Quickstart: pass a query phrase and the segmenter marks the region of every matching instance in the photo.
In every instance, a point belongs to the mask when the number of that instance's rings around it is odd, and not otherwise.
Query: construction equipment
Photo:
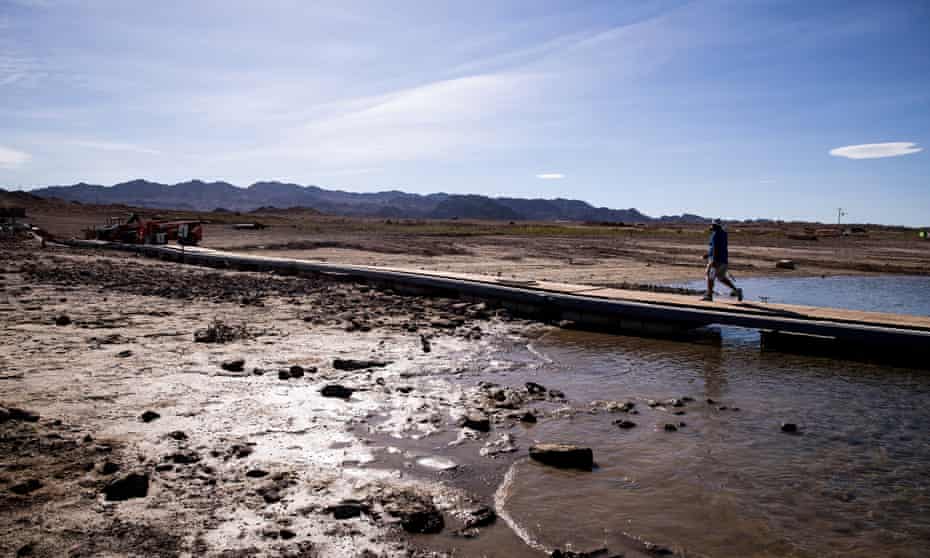
[[[90,239],[135,244],[164,244],[174,241],[182,245],[197,245],[202,239],[202,222],[198,220],[163,221],[144,218],[138,214],[133,213],[126,219],[115,217],[108,218],[105,225],[86,230],[85,238]]]

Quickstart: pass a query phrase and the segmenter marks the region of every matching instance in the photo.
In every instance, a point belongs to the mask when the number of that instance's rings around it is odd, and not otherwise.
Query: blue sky
[[[852,221],[923,225],[930,222],[930,2],[594,1],[427,1],[317,2],[0,0],[0,186],[23,189],[82,181],[107,185],[139,177],[171,183],[197,178],[246,185],[258,180],[275,179],[355,191],[389,189],[584,199],[598,205],[637,208],[654,215],[688,212],[720,217],[831,220],[842,205]]]

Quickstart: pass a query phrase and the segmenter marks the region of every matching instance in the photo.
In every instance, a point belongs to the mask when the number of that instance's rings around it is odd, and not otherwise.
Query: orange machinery
[[[195,220],[162,221],[142,218],[140,215],[133,213],[125,220],[121,218],[108,218],[106,225],[95,227],[86,231],[86,237],[90,239],[136,244],[164,244],[174,241],[182,245],[197,245],[202,239],[202,221]]]

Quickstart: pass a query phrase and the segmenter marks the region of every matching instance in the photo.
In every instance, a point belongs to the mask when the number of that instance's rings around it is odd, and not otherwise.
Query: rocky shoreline
[[[0,467],[1,551],[6,554],[87,556],[140,551],[143,555],[276,556],[418,556],[467,555],[458,543],[487,536],[508,546],[521,544],[496,517],[492,495],[510,464],[528,454],[545,465],[592,468],[591,450],[534,444],[532,429],[538,421],[567,419],[575,413],[609,411],[610,402],[576,406],[559,389],[531,381],[512,385],[473,378],[527,364],[508,360],[508,348],[521,348],[540,327],[513,319],[503,310],[451,299],[414,297],[325,277],[282,277],[269,274],[208,270],[129,256],[15,246],[4,247],[0,309],[5,322],[2,353],[3,417],[41,415],[34,420],[8,419],[0,423],[0,442],[7,451]],[[551,549],[557,556],[583,556],[588,554]]]

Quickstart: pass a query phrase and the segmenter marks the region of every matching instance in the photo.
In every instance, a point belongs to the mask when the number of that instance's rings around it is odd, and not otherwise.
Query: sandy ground
[[[506,354],[543,330],[481,305],[454,300],[411,297],[320,277],[291,277],[202,269],[129,256],[50,248],[42,251],[23,243],[2,245],[0,371],[3,394],[0,404],[0,554],[24,556],[424,556],[541,555],[538,549],[525,548],[493,511],[493,493],[513,459],[525,458],[533,420],[564,420],[574,405],[558,392],[480,382],[478,378],[521,363],[508,362]]]
[[[300,208],[240,214],[224,212],[199,213],[141,210],[147,217],[197,219],[207,220],[203,244],[208,247],[338,262],[485,273],[507,277],[612,286],[628,283],[663,283],[702,280],[703,272],[702,254],[706,251],[707,233],[704,225],[666,224],[622,226],[570,223],[523,223],[327,217]],[[737,276],[800,275],[899,274],[924,275],[930,273],[930,241],[919,239],[916,229],[863,225],[854,227],[816,224],[759,222],[729,224],[732,273]],[[37,200],[27,206],[27,220],[60,237],[82,237],[84,229],[104,223],[107,217],[124,216],[134,208],[75,204],[52,200]],[[267,227],[260,230],[235,230],[235,223],[261,223]],[[789,258],[797,264],[794,271],[776,269],[776,261]]]
[[[648,284],[678,283],[703,279],[707,234],[700,227],[676,230],[656,228],[607,229],[586,227],[525,228],[520,234],[509,234],[503,225],[491,227],[478,235],[436,233],[428,225],[408,227],[378,225],[377,231],[340,230],[333,225],[312,230],[275,226],[259,231],[240,231],[220,224],[208,226],[204,246],[341,263],[405,267],[485,274],[497,276],[616,287],[625,283]],[[787,239],[782,232],[766,234],[757,229],[732,227],[730,231],[730,268],[735,276],[797,276],[887,274],[926,274],[930,268],[930,243],[902,234],[883,232],[859,236],[825,236],[816,241]],[[793,270],[777,269],[775,263],[784,259],[792,260],[797,267]]]

